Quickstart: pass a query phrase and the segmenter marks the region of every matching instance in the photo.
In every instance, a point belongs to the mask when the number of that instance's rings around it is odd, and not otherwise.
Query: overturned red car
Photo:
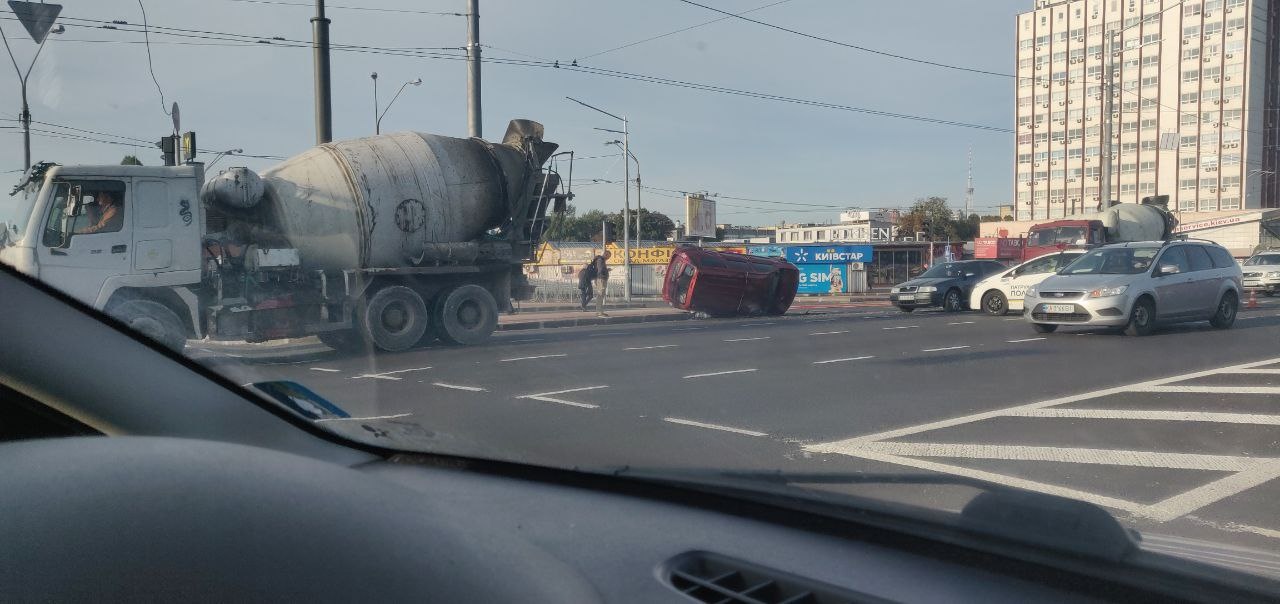
[[[754,315],[780,315],[785,313],[795,299],[799,281],[799,271],[795,266],[781,259],[744,255],[688,246],[674,250],[664,281],[663,296],[674,308],[705,313],[715,316]]]

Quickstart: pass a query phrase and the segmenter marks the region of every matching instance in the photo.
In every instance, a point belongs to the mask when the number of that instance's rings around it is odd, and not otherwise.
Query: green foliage
[[[613,224],[615,237],[620,239],[623,232],[621,213],[606,214],[599,210],[591,210],[579,215],[575,207],[569,204],[564,213],[552,217],[551,222],[543,237],[546,241],[567,241],[576,242],[599,241],[603,221],[607,220]],[[665,240],[675,228],[674,222],[664,214],[641,209],[641,220],[644,240]],[[631,225],[634,228],[634,213]]]
[[[970,214],[966,219],[956,220],[955,213],[948,206],[946,198],[933,196],[916,200],[909,210],[902,215],[899,221],[899,230],[905,234],[924,233],[926,238],[936,241],[966,241],[974,239],[980,232],[979,224],[981,220],[977,214]]]
[[[134,155],[127,155],[123,157],[119,165],[134,165],[139,166],[143,165],[141,161]]]

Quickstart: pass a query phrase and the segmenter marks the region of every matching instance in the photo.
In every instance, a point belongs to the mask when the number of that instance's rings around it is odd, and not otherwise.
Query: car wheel
[[[992,290],[983,295],[981,302],[982,308],[987,314],[995,316],[1002,316],[1008,313],[1008,302],[1006,296],[1001,292]]]
[[[1059,326],[1055,324],[1047,324],[1033,323],[1032,325],[1035,332],[1045,334],[1049,333],[1053,333]]]
[[[1150,298],[1142,297],[1135,303],[1130,316],[1130,320],[1126,328],[1125,333],[1132,336],[1143,336],[1148,335],[1153,331],[1156,317],[1156,310],[1154,304]]]
[[[1232,326],[1237,317],[1238,305],[1238,296],[1233,292],[1229,291],[1224,293],[1210,322],[1213,327],[1220,329],[1226,329]]]
[[[943,309],[947,312],[958,312],[963,310],[963,303],[960,291],[956,289],[952,289],[945,294],[943,302]]]

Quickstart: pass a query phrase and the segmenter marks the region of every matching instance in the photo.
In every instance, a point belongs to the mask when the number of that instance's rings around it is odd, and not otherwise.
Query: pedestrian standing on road
[[[596,270],[596,263],[594,259],[578,271],[578,285],[581,295],[581,299],[580,306],[583,311],[587,311],[589,303],[594,296],[593,287],[593,283],[597,277]]]
[[[607,262],[611,255],[610,251],[605,250],[602,255],[597,255],[593,261],[597,283],[597,315],[601,317],[606,317],[608,316],[604,311],[606,292],[609,273]]]

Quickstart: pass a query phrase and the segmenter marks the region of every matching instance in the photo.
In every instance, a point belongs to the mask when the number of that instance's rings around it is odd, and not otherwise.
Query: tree
[[[641,209],[640,212],[642,233],[639,239],[643,241],[664,241],[675,229],[674,221],[662,213]],[[614,224],[615,232],[620,237],[623,232],[622,223],[622,214],[621,212],[608,215],[609,220]],[[632,213],[630,226],[634,230],[635,213]]]
[[[937,241],[946,240],[960,240],[956,222],[953,218],[954,215],[947,205],[947,200],[941,197],[933,196],[932,197],[917,199],[908,211],[901,216],[899,223],[900,230],[912,234],[919,232],[924,233],[926,238]]]
[[[139,166],[143,165],[141,161],[134,155],[127,155],[123,157],[119,165],[132,165]]]
[[[602,224],[606,217],[601,210],[591,210],[579,216],[574,206],[569,205],[564,212],[553,217],[550,224],[542,236],[545,241],[558,241],[587,242],[599,237]]]

